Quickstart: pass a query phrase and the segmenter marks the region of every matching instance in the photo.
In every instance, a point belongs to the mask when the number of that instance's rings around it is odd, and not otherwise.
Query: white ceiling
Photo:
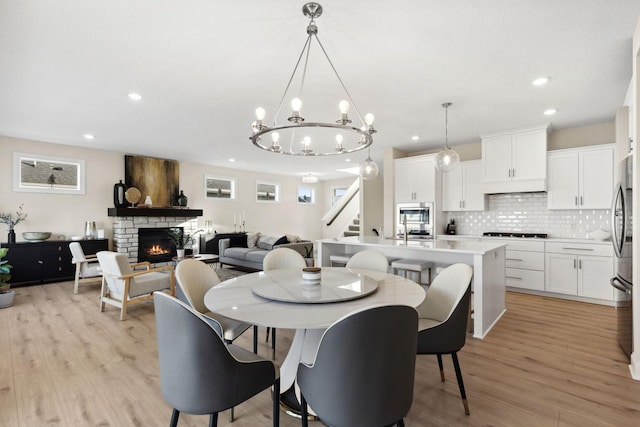
[[[295,158],[265,152],[254,147],[249,140],[255,107],[262,106],[273,115],[305,39],[308,20],[300,13],[304,1],[264,0],[121,0],[99,1],[75,0],[0,0],[0,134],[9,136],[244,169],[283,174],[315,173],[322,179],[338,177],[336,169],[350,166],[341,155],[327,158]],[[639,0],[320,0],[325,12],[317,21],[321,41],[361,112],[374,112],[377,122],[371,156],[381,164],[384,147],[396,147],[412,152],[442,146],[444,137],[444,102],[453,102],[449,112],[449,143],[454,145],[479,141],[480,134],[551,122],[555,130],[613,120],[615,110],[623,103],[631,77],[631,40],[640,12]],[[338,99],[328,96],[325,120],[335,120]],[[545,87],[533,87],[530,82],[541,75],[552,78]],[[322,94],[337,88],[335,79],[325,79]],[[129,101],[128,92],[140,92],[143,101]],[[350,155],[354,163],[364,160],[366,152]],[[548,107],[559,110],[553,117],[542,115]],[[92,142],[81,137],[85,132],[96,136]],[[417,143],[410,138],[420,134]]]

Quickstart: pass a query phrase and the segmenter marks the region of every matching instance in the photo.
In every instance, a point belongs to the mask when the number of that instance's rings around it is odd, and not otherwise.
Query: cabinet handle
[[[581,260],[578,260],[578,268],[581,269],[582,269],[582,264]]]
[[[459,201],[459,208],[462,208],[462,201]]]
[[[573,268],[576,269],[576,260],[574,257],[573,262]]]
[[[58,249],[59,252],[62,251],[62,247],[59,246]]]
[[[520,277],[510,276],[506,276],[506,278],[511,279],[520,280],[524,280]]]
[[[62,267],[60,267],[58,268],[59,272],[62,271]]]
[[[575,196],[575,203],[574,201],[575,206],[578,206],[578,196]]]
[[[521,262],[523,261],[522,259],[510,258],[506,258],[506,260],[511,261],[517,261]]]
[[[508,172],[508,176],[510,179],[511,175],[511,169],[509,169]]]
[[[63,260],[62,259],[60,256],[58,259],[59,262]]]
[[[512,178],[515,177],[515,168],[513,168],[512,171]]]
[[[572,250],[589,251],[594,251],[594,249],[590,248],[584,248],[568,247],[564,247],[561,249],[566,250]]]
[[[466,206],[466,201],[462,201],[463,208],[467,207]]]
[[[38,264],[42,264],[40,265],[44,264],[42,260],[38,260],[38,262],[37,260]]]
[[[584,204],[583,201],[583,196],[580,196],[580,205],[582,206]]]

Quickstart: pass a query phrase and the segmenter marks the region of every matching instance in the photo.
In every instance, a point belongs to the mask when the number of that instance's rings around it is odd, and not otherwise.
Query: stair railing
[[[327,226],[330,226],[339,215],[340,215],[351,200],[359,191],[359,179],[356,179],[350,186],[342,197],[329,209],[327,213],[323,216],[322,221],[326,223]]]

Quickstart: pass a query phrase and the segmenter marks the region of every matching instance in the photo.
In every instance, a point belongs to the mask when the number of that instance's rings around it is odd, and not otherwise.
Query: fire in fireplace
[[[154,263],[169,262],[177,254],[175,245],[170,239],[168,235],[169,228],[138,228],[138,262],[148,261]]]

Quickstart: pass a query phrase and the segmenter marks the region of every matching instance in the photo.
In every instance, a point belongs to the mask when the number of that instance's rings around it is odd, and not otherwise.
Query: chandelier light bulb
[[[309,147],[311,142],[311,138],[309,136],[305,136],[303,140],[303,142],[305,146],[305,148],[307,148]]]
[[[365,122],[367,125],[368,126],[372,126],[374,122],[375,116],[371,113],[367,113],[364,118]]]
[[[350,106],[349,102],[345,100],[341,100],[339,104],[339,109],[341,114],[347,114],[349,110]]]
[[[300,112],[302,104],[302,101],[298,98],[294,98],[291,102],[291,107],[294,112]]]
[[[343,144],[342,146],[343,139],[343,135],[339,134],[337,134],[335,138],[336,142],[336,151],[341,152],[343,151]]]
[[[274,145],[278,143],[279,139],[279,133],[277,132],[272,132],[271,137],[274,144]]]
[[[255,114],[258,121],[260,121],[264,120],[266,113],[266,112],[263,107],[259,107],[255,110]]]

